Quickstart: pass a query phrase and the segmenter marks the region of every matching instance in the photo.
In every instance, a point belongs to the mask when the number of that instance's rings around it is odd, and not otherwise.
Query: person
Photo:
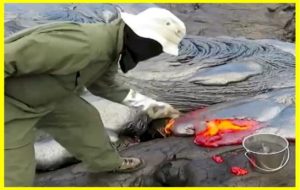
[[[132,90],[126,88],[124,84],[114,82],[114,77],[119,68],[125,73],[135,67],[137,63],[165,52],[174,55],[178,55],[178,47],[186,32],[185,24],[169,11],[161,8],[149,8],[136,15],[121,12],[119,18],[110,23],[94,23],[90,24],[67,22],[54,23],[42,25],[19,32],[5,40],[5,186],[29,186],[33,185],[35,173],[34,142],[35,138],[35,128],[40,128],[50,134],[73,155],[87,165],[88,169],[93,172],[104,172],[108,171],[127,172],[133,171],[141,166],[143,161],[139,158],[129,157],[121,157],[111,144],[105,131],[99,114],[95,108],[80,97],[77,90],[86,87],[92,94],[130,106],[140,107],[152,118],[177,117],[180,113],[169,104],[156,101]]]

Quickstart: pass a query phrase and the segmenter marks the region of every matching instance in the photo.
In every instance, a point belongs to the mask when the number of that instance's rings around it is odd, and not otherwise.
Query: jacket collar
[[[121,54],[123,49],[124,41],[124,30],[125,24],[123,20],[121,19],[117,19],[119,20],[115,22],[118,22],[119,26],[118,36],[117,43],[117,53],[119,56],[119,58]]]

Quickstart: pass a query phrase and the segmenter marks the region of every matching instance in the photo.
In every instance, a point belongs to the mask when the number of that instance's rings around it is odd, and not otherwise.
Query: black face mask
[[[124,43],[121,60],[120,59],[120,64],[121,70],[125,73],[130,70],[134,68],[137,64],[138,62],[143,61],[156,56],[162,53],[163,52],[162,47],[157,41],[150,39],[141,37],[136,34],[126,25],[125,24],[124,31]]]

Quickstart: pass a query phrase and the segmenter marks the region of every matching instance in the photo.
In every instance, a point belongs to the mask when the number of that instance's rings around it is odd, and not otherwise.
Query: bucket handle
[[[290,155],[289,148],[287,148],[287,155],[285,163],[284,161],[284,157],[281,164],[278,168],[270,169],[265,169],[258,166],[248,155],[249,152],[245,152],[245,155],[249,161],[250,161],[253,166],[263,171],[268,172],[273,172],[277,171],[281,169],[288,163]]]

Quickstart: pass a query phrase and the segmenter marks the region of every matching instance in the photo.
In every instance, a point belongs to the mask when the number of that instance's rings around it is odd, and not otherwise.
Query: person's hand
[[[153,119],[164,118],[176,118],[180,116],[180,112],[172,106],[169,104],[162,102],[154,101],[156,102],[153,102],[148,106],[146,110],[145,110],[149,117]]]
[[[146,112],[148,116],[152,119],[165,118],[175,118],[179,117],[180,113],[179,111],[169,104],[166,103],[153,100],[153,99],[138,93],[138,92],[131,90],[130,91],[126,97],[123,101],[123,105],[124,104],[128,106],[140,108],[145,112]]]

